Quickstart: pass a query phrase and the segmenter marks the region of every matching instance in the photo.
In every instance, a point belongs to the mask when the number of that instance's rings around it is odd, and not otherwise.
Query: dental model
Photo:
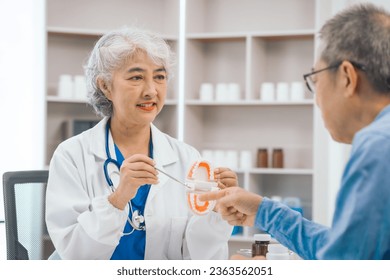
[[[190,208],[195,214],[200,215],[204,215],[208,213],[215,207],[216,201],[199,201],[198,196],[199,194],[217,189],[218,184],[214,180],[214,171],[211,167],[210,163],[203,161],[198,161],[193,164],[189,171],[186,179],[186,183],[189,187],[189,190],[187,190],[187,198],[188,204]]]

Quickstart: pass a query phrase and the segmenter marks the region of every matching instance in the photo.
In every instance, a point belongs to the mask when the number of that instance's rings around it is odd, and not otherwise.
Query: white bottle
[[[279,82],[278,84],[277,82],[276,96],[276,100],[279,101],[284,102],[288,101],[289,97],[289,84],[285,82]]]
[[[275,87],[274,83],[269,82],[261,83],[260,96],[261,101],[267,102],[271,102],[274,101],[275,97]]]
[[[276,244],[269,244],[268,247],[268,252],[266,255],[266,259],[269,260],[289,260],[290,258],[288,248],[278,243]]]
[[[241,98],[241,92],[240,85],[237,83],[230,83],[226,86],[228,86],[228,101],[232,102],[236,102],[240,100]]]
[[[86,100],[87,98],[87,89],[86,80],[85,76],[81,75],[76,75],[73,80],[74,82],[74,87],[73,96],[75,99],[82,100]]]
[[[207,102],[212,102],[214,99],[214,91],[213,84],[209,83],[202,83],[200,87],[200,91],[199,96],[200,94],[200,100]]]
[[[239,168],[243,170],[250,170],[248,169],[252,168],[252,159],[251,152],[252,151],[246,150],[240,152],[240,161]]]
[[[221,102],[225,102],[229,100],[229,93],[228,84],[224,83],[217,83],[216,87],[216,91],[215,96],[216,101]]]
[[[305,88],[303,82],[292,82],[290,86],[290,97],[292,101],[301,101],[305,99],[304,92],[305,94]]]
[[[73,78],[71,75],[63,74],[64,75],[60,75],[59,79],[58,90],[58,94],[57,92],[58,97],[62,98],[66,98],[69,99],[73,98],[74,86],[73,82]]]

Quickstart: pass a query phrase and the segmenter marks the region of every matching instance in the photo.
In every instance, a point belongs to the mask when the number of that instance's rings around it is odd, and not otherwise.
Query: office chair
[[[3,190],[5,213],[6,243],[7,251],[7,259],[13,260],[46,259],[55,250],[47,233],[44,209],[46,188],[48,177],[48,170],[33,170],[31,171],[19,171],[7,172],[3,174]]]

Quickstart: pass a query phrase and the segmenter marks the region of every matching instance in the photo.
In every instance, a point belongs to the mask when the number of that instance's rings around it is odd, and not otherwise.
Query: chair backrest
[[[55,250],[47,233],[45,218],[45,197],[48,174],[48,170],[33,170],[31,171],[20,171],[6,172],[3,176],[3,190],[5,213],[6,243],[7,243],[7,259],[15,260],[20,259],[46,259]]]

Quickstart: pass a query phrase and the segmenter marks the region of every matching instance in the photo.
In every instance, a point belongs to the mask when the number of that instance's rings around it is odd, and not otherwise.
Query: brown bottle
[[[272,161],[272,167],[275,168],[283,168],[284,166],[284,161],[283,150],[280,148],[275,148],[274,150],[273,148]]]
[[[260,168],[267,168],[268,166],[268,150],[264,148],[260,148],[262,149],[258,149],[257,158],[257,167]]]
[[[252,245],[252,257],[259,256],[263,256],[265,257],[268,251],[268,246],[270,242],[271,238],[272,237],[268,234],[255,234],[254,237],[254,242]]]

